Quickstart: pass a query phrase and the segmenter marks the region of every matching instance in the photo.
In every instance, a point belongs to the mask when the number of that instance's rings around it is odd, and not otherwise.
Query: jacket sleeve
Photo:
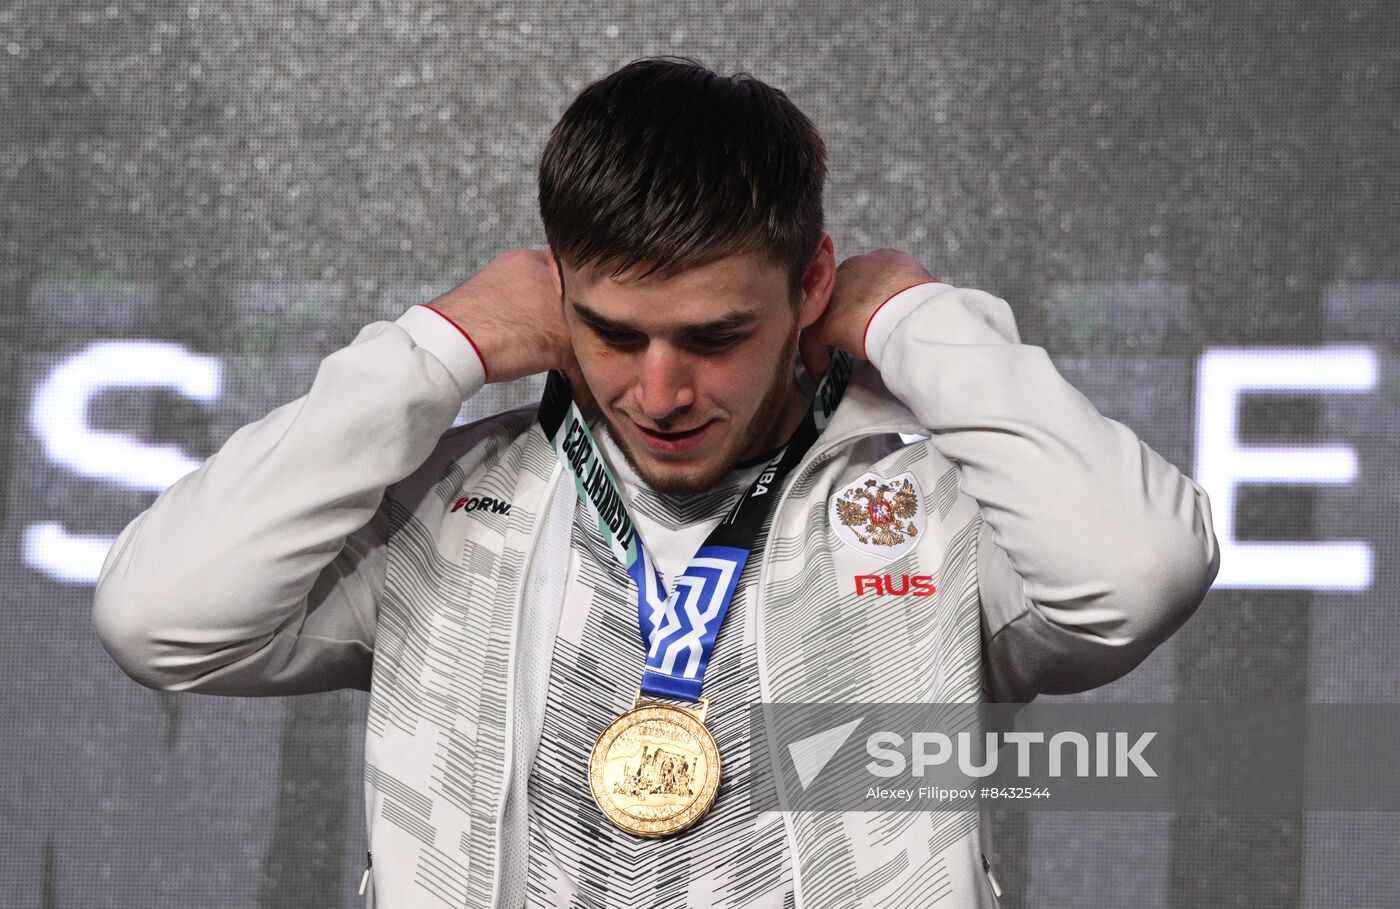
[[[1115,680],[1133,668],[1195,612],[1219,570],[1219,553],[1206,492],[1139,439],[1126,425],[1105,417],[1057,372],[1043,347],[1022,344],[1008,303],[986,292],[934,283],[907,289],[888,301],[873,317],[866,336],[867,352],[889,389],[911,410],[930,434],[929,443],[960,467],[962,489],[979,503],[984,519],[979,540],[978,575],[984,622],[984,683],[989,700],[1025,703],[1038,695],[1080,692]]]
[[[286,695],[369,685],[378,609],[386,568],[388,488],[424,463],[464,402],[484,384],[484,369],[465,336],[442,315],[419,305],[395,321],[367,325],[352,343],[323,360],[307,395],[236,431],[216,454],[168,488],[121,532],[106,558],[95,590],[93,616],[98,638],[117,664],[132,678],[150,688],[232,695]]]

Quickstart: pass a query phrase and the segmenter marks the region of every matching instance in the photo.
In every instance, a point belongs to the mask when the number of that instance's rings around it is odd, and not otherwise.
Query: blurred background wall
[[[1023,330],[1095,404],[1209,489],[1223,549],[1222,575],[1196,619],[1134,674],[1083,699],[1130,701],[1400,701],[1400,532],[1400,371],[1400,13],[1392,2],[697,3],[13,2],[0,4],[0,474],[4,479],[0,729],[0,903],[9,906],[354,906],[365,851],[361,765],[365,694],[241,700],[151,692],[128,680],[105,655],[90,626],[91,586],[111,538],[169,483],[216,450],[231,431],[304,392],[318,362],[373,319],[388,319],[460,281],[505,248],[544,242],[535,207],[535,166],[548,130],[581,86],[639,55],[685,53],[724,71],[746,70],[785,89],[822,129],[831,151],[826,213],[839,258],[886,245],[909,250],[942,278],[1007,298]],[[1385,814],[1229,817],[1000,812],[996,817],[997,871],[1011,907],[1400,906],[1400,822]],[[471,401],[461,419],[534,399],[539,383],[492,387]]]

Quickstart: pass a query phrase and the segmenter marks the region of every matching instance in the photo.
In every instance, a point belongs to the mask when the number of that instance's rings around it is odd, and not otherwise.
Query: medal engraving
[[[684,831],[698,821],[712,805],[720,779],[720,760],[714,740],[699,718],[690,711],[668,705],[650,704],[634,708],[613,721],[597,740],[590,760],[589,775],[593,796],[603,814],[619,828],[640,836],[659,837]]]

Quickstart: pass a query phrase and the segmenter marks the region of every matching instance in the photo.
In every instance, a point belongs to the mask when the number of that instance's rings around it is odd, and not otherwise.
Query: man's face
[[[797,331],[816,319],[827,300],[806,292],[796,301],[789,292],[787,270],[759,252],[731,256],[664,278],[653,275],[639,283],[631,272],[616,279],[595,268],[574,269],[562,262],[565,313],[579,367],[612,435],[640,477],[659,492],[690,494],[711,488],[740,461],[785,443],[794,409],[799,413],[806,404],[793,378]]]

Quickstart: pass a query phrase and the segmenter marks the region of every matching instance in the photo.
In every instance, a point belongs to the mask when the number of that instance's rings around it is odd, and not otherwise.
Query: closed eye
[[[594,325],[589,325],[590,330],[601,342],[608,346],[621,349],[634,348],[645,343],[645,336],[638,333],[608,329]]]
[[[715,335],[699,335],[690,337],[687,341],[688,345],[695,349],[708,352],[721,351],[734,346],[746,338],[745,334],[717,334]]]

